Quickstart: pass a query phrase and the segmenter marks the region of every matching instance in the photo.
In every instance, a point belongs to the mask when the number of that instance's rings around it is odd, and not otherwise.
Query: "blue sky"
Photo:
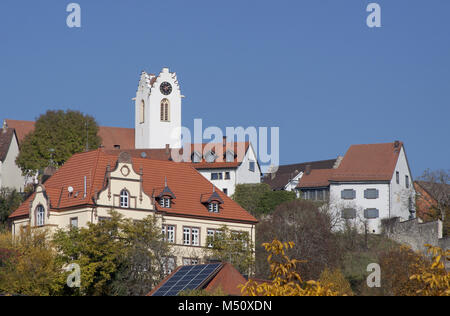
[[[66,6],[73,1],[55,0],[30,1],[2,0],[0,4],[0,118],[33,120],[48,109],[75,109],[94,116],[101,125],[111,126],[134,127],[134,106],[131,99],[135,94],[140,72],[144,70],[154,73],[166,66],[177,73],[185,99],[183,103],[183,126],[192,127],[194,118],[203,118],[203,126],[280,126],[280,159],[282,164],[333,158],[345,152],[351,144],[404,141],[414,178],[427,169],[449,169],[450,148],[448,139],[450,132],[450,0],[415,0],[377,1],[382,9],[382,28],[370,29],[366,24],[366,6],[373,1],[355,0],[235,1],[187,0],[157,1],[131,0],[127,1],[79,0],[82,11],[82,28],[73,30],[66,26]]]

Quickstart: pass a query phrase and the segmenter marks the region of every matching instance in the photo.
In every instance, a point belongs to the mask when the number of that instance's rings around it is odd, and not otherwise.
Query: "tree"
[[[163,238],[157,218],[150,216],[140,221],[134,221],[127,219],[115,211],[111,211],[108,219],[96,224],[89,224],[88,228],[73,229],[69,231],[59,230],[54,237],[54,243],[59,255],[59,263],[63,266],[75,263],[81,267],[81,288],[73,290],[65,288],[66,294],[94,296],[115,295],[141,295],[146,294],[164,277],[163,268],[166,257],[171,255],[169,245]]]
[[[450,296],[450,273],[446,271],[445,264],[444,262],[450,260],[450,250],[444,250],[438,247],[434,247],[430,245],[425,245],[428,249],[428,253],[433,256],[431,263],[427,265],[420,265],[415,268],[419,271],[410,277],[410,281],[418,283],[418,288],[414,294],[425,296]]]
[[[444,236],[447,236],[450,232],[450,170],[438,170],[432,171],[428,169],[424,173],[418,180],[420,180],[418,183],[421,188],[427,192],[423,195],[419,194],[417,203],[418,209],[418,216],[425,220],[434,220],[441,219],[444,223]]]
[[[7,223],[8,218],[11,213],[18,208],[23,201],[23,195],[14,189],[5,188],[1,188],[0,191],[0,231],[6,229]]]
[[[295,245],[293,242],[282,242],[276,239],[269,243],[264,243],[263,246],[268,254],[267,260],[270,266],[272,282],[267,282],[259,283],[253,280],[249,280],[241,289],[242,294],[246,296],[336,296],[340,294],[329,287],[329,285],[323,285],[319,282],[313,280],[304,282],[296,268],[298,263],[303,262],[297,259],[290,259],[286,252],[290,249],[293,249]]]
[[[418,267],[422,267],[426,265],[426,260],[423,256],[416,253],[406,246],[400,246],[381,253],[379,257],[379,261],[382,274],[381,273],[382,294],[388,296],[405,296],[414,295],[418,289],[418,285],[417,282],[411,282],[410,276],[419,272]]]
[[[60,294],[64,283],[64,275],[62,272],[62,267],[56,259],[56,253],[50,244],[47,231],[43,230],[34,230],[26,229],[21,231],[18,237],[14,239],[10,233],[4,233],[0,234],[0,292],[4,293],[21,295],[36,296],[48,296]]]
[[[331,269],[326,268],[321,274],[319,280],[320,283],[328,287],[333,291],[342,294],[340,295],[352,296],[354,295],[351,289],[350,284],[343,274],[341,270],[337,268],[329,270]]]
[[[20,167],[24,175],[35,175],[36,171],[42,170],[49,166],[53,166],[58,167],[63,165],[73,154],[81,152],[87,149],[97,149],[101,143],[101,139],[98,136],[98,127],[94,118],[77,111],[59,111],[47,111],[47,113],[39,117],[35,124],[35,130],[26,136],[21,146],[20,152],[16,160],[16,164]]]
[[[214,237],[208,235],[207,242],[212,247],[204,249],[204,257],[212,260],[231,263],[238,271],[245,275],[248,275],[252,273],[254,264],[254,255],[253,251],[254,247],[253,243],[248,233],[242,232],[231,231],[227,226],[223,226],[220,230],[215,233]]]
[[[327,210],[314,202],[303,200],[296,200],[279,205],[270,217],[260,222],[256,228],[256,243],[259,245],[274,239],[282,240],[282,242],[291,241],[295,242],[295,247],[289,250],[289,254],[293,257],[300,257],[306,261],[297,265],[298,272],[307,279],[315,279],[319,278],[321,272],[327,267],[335,267],[339,264],[340,254],[336,236],[332,233],[331,226],[331,217]],[[267,277],[268,273],[268,268],[263,259],[265,251],[260,247],[256,247],[256,268],[257,276],[263,278]]]
[[[237,184],[233,198],[239,205],[256,217],[269,214],[274,211],[277,206],[285,202],[291,201],[296,199],[296,195],[294,192],[286,191],[272,191],[269,185],[264,183],[262,184]]]
[[[140,296],[145,295],[158,284],[162,281],[165,276],[165,268],[167,257],[171,255],[172,250],[168,242],[164,241],[158,219],[154,216],[150,216],[138,222],[130,220],[125,220],[122,224],[122,229],[124,234],[125,248],[123,262],[120,266],[112,286],[114,294],[124,296]]]

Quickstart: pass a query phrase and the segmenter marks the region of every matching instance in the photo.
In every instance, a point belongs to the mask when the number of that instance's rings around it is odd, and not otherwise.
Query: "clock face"
[[[171,84],[167,82],[163,82],[160,86],[160,90],[163,95],[167,95],[171,94],[172,90],[172,88]]]

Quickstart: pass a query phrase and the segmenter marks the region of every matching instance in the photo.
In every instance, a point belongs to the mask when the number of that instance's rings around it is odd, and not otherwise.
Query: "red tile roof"
[[[130,128],[109,127],[101,126],[100,125],[98,135],[102,140],[102,145],[107,149],[115,149],[114,145],[119,145],[121,149],[133,149],[135,146],[135,140],[134,129]],[[16,132],[19,143],[20,145],[24,139],[30,132],[34,131],[35,125],[35,121],[27,121],[13,120],[5,119],[6,123],[9,128],[14,128]]]
[[[218,271],[207,284],[203,285],[203,288],[198,288],[195,290],[205,290],[206,292],[213,293],[217,290],[223,291],[226,295],[233,296],[241,296],[242,294],[239,286],[244,285],[247,281],[237,269],[232,265],[228,263],[222,263],[222,264]],[[173,276],[180,270],[183,266],[178,267],[169,275],[154,288],[147,296],[151,296]]]
[[[331,169],[336,163],[336,159],[332,159],[330,160],[317,161],[294,164],[279,166],[278,170],[274,173],[267,173],[263,178],[262,182],[268,184],[274,190],[283,190],[290,181],[301,172],[305,172],[308,167],[312,170],[319,169]]]
[[[212,220],[219,220],[237,222],[247,222],[256,223],[257,220],[230,198],[218,189],[215,190],[222,200],[220,213],[209,213],[207,207],[201,203],[202,194],[212,191],[212,184],[189,164],[139,158],[132,158],[133,167],[137,174],[142,167],[143,173],[143,189],[150,197],[155,190],[164,186],[167,177],[167,184],[176,197],[173,201],[170,209],[162,208],[155,202],[157,210],[164,211],[167,215],[204,218]],[[74,155],[44,184],[50,201],[52,210],[62,210],[73,207],[81,207],[85,205],[95,205],[93,200],[97,193],[105,188],[105,178],[108,164],[114,169],[119,155],[108,155],[103,149]],[[9,217],[13,218],[28,215],[31,196]],[[87,194],[84,198],[84,179],[85,175],[87,179]],[[67,189],[70,185],[75,192],[70,196]]]
[[[399,154],[403,146],[402,142],[397,143],[368,144],[362,145],[352,145],[347,152],[339,167],[335,171],[330,178],[331,181],[391,181],[398,160]]]
[[[9,128],[11,128],[15,129],[19,144],[21,144],[25,137],[27,135],[31,132],[34,131],[34,126],[35,122],[33,121],[25,121],[15,120],[5,119],[6,123]]]
[[[126,128],[112,127],[100,126],[99,129],[98,136],[102,139],[102,143],[103,147],[107,149],[111,149],[116,148],[113,146],[119,145],[121,149],[135,149],[135,130],[132,128]]]
[[[297,188],[306,188],[321,187],[325,187],[329,185],[329,180],[335,170],[336,169],[314,169],[308,174],[304,173],[298,184]]]

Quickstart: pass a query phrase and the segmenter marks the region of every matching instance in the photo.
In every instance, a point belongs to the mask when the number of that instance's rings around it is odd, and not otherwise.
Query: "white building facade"
[[[22,175],[22,171],[20,169],[16,164],[15,161],[19,153],[19,145],[16,134],[14,130],[5,126],[0,131],[0,188],[7,188],[14,189],[20,192],[23,192],[25,183],[25,179]]]
[[[330,206],[333,211],[344,220],[342,224],[347,221],[363,230],[366,229],[370,233],[378,234],[382,233],[382,220],[397,217],[402,221],[406,221],[415,217],[414,199],[415,195],[412,178],[405,151],[401,142],[386,144],[376,144],[371,147],[363,147],[357,148],[358,144],[350,149],[343,162],[344,171],[337,169],[335,174],[330,178]],[[379,163],[385,164],[385,168],[378,175],[374,172],[377,168],[372,168],[369,161],[365,176],[358,170],[352,170],[351,164],[356,165],[355,159],[365,148],[369,154],[373,152]],[[394,151],[394,156],[389,151],[389,147]],[[359,166],[364,166],[364,162],[360,162]]]

